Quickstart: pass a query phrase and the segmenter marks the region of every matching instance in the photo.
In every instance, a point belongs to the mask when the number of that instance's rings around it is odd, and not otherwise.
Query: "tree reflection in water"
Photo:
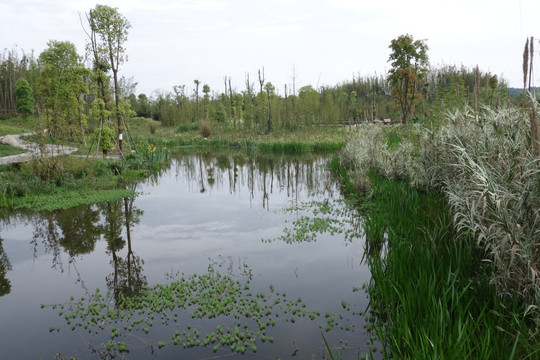
[[[4,239],[0,238],[0,297],[9,294],[11,290],[11,283],[9,279],[7,279],[6,275],[7,271],[12,270],[12,267],[8,257],[4,250],[2,243]]]
[[[326,168],[327,158],[307,155],[297,156],[272,156],[261,154],[251,155],[240,152],[232,153],[213,153],[206,150],[202,155],[177,155],[176,173],[178,178],[187,179],[190,183],[191,191],[202,193],[227,187],[231,194],[240,192],[242,188],[248,187],[250,203],[259,196],[264,209],[270,211],[270,197],[276,191],[286,191],[287,197],[298,204],[298,195],[306,191],[309,197],[320,195],[327,197],[333,197],[335,191],[334,182]]]
[[[144,261],[133,252],[131,238],[131,226],[138,223],[143,212],[133,206],[134,198],[125,198],[114,203],[108,203],[103,206],[106,221],[105,226],[106,230],[104,234],[107,244],[107,250],[112,256],[111,262],[114,272],[106,277],[107,288],[113,293],[117,305],[123,297],[131,297],[139,294],[142,289],[148,285],[147,280],[143,273],[143,267]],[[125,258],[119,257],[117,253],[125,247],[126,242],[122,237],[122,228],[124,225],[126,229],[127,249],[127,254]]]
[[[142,268],[144,261],[134,253],[131,240],[131,229],[133,224],[138,224],[143,211],[134,207],[134,196],[113,202],[90,205],[84,205],[68,209],[35,213],[22,211],[1,219],[9,225],[10,218],[30,222],[33,226],[33,237],[31,243],[34,250],[34,261],[37,257],[41,245],[45,252],[52,255],[52,267],[64,273],[65,267],[63,255],[67,253],[69,268],[74,270],[77,276],[77,281],[88,292],[76,265],[77,256],[88,254],[94,251],[97,241],[103,236],[107,244],[107,253],[111,255],[112,273],[106,277],[106,284],[117,302],[122,296],[129,297],[138,294],[142,288],[148,284]],[[8,294],[11,288],[11,283],[6,277],[6,272],[12,269],[7,255],[2,248],[2,241],[0,237],[0,296]],[[119,252],[125,248],[127,243],[127,253],[125,257],[120,257]]]

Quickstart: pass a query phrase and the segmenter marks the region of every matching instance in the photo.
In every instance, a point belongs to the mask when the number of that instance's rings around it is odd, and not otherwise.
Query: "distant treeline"
[[[309,85],[296,89],[286,88],[278,92],[272,83],[260,76],[256,84],[246,78],[244,91],[236,91],[225,80],[225,91],[219,92],[198,80],[194,80],[192,90],[185,85],[176,86],[170,91],[156,92],[150,96],[146,94],[135,94],[135,82],[123,78],[120,82],[125,103],[140,116],[160,121],[167,126],[204,122],[229,124],[239,128],[260,128],[261,132],[282,129],[296,130],[311,126],[331,126],[386,119],[398,120],[400,116],[391,92],[390,86],[385,76],[376,76],[356,77],[339,85],[314,88]],[[19,79],[25,79],[31,87],[35,112],[40,116],[59,116],[53,112],[42,110],[51,108],[51,101],[62,101],[63,89],[68,89],[65,101],[81,102],[79,109],[62,115],[66,124],[82,124],[82,116],[91,126],[93,121],[91,104],[96,99],[95,70],[85,66],[82,62],[76,62],[77,70],[72,73],[73,83],[69,84],[70,78],[63,76],[62,89],[58,89],[59,85],[54,79],[50,72],[47,66],[48,57],[41,54],[36,58],[33,53],[29,54],[17,49],[5,50],[0,53],[0,118],[19,115],[16,104],[15,85]],[[495,75],[472,68],[445,65],[431,70],[418,89],[422,96],[415,104],[414,117],[420,120],[438,118],[444,111],[467,106],[475,107],[483,104],[498,105],[511,101],[509,90],[504,80],[500,79]],[[107,78],[99,91],[110,92],[112,75],[106,72]],[[77,94],[78,88],[88,89],[73,98],[73,93]],[[81,81],[87,82],[87,87],[81,87]]]
[[[510,96],[514,98],[518,98],[522,95],[524,90],[521,88],[508,88],[508,92]],[[540,93],[540,87],[532,87],[529,91],[534,94],[536,93],[536,94]]]

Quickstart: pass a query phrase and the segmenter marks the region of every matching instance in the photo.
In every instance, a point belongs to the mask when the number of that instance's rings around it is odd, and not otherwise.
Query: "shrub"
[[[205,138],[206,138],[210,137],[211,133],[211,127],[209,122],[205,121],[203,121],[201,125],[201,135]]]
[[[198,131],[199,129],[200,128],[198,124],[181,124],[177,126],[176,131],[178,133],[180,133],[192,131]]]
[[[101,128],[96,128],[92,136],[92,139],[97,145],[99,141],[99,147],[105,156],[109,152],[114,148],[114,140],[116,135],[114,131],[109,127],[104,124]]]
[[[150,119],[147,121],[148,127],[149,125],[150,134],[155,134],[160,123],[157,121]]]

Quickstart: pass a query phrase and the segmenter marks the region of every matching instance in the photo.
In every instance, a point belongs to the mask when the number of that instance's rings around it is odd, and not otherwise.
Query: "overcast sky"
[[[514,87],[522,86],[522,55],[526,37],[534,36],[540,39],[540,0],[534,0],[368,0],[166,0],[69,1],[65,0],[1,0],[0,49],[18,48],[39,55],[49,40],[72,41],[83,55],[86,38],[79,19],[98,3],[116,7],[132,24],[127,44],[128,62],[120,67],[121,74],[138,82],[137,93],[153,94],[155,90],[170,91],[174,85],[186,85],[191,90],[195,79],[209,85],[213,91],[224,92],[223,77],[231,77],[232,86],[238,91],[244,90],[246,73],[258,89],[257,70],[264,66],[266,81],[272,82],[281,95],[285,84],[292,88],[294,67],[296,76],[296,89],[309,84],[316,88],[352,80],[353,76],[385,75],[389,67],[388,61],[390,41],[402,34],[410,34],[416,39],[427,39],[431,65],[438,66],[443,64],[472,67],[478,64],[481,69],[503,77]],[[536,86],[540,85],[540,70],[534,77]],[[535,61],[536,68],[540,69],[540,61]],[[540,50],[540,43],[536,42],[536,49]]]

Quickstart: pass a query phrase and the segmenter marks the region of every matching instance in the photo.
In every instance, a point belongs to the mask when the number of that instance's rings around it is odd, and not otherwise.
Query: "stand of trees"
[[[3,51],[0,55],[0,119],[16,115],[26,116],[35,111],[43,127],[48,129],[52,135],[80,139],[91,129],[100,129],[95,139],[100,139],[102,133],[110,137],[116,132],[121,136],[132,115],[158,120],[165,126],[189,125],[195,127],[204,122],[263,133],[279,130],[296,131],[309,127],[346,126],[361,122],[389,119],[395,121],[435,119],[448,110],[468,105],[475,109],[482,104],[498,105],[511,100],[506,84],[495,75],[472,68],[445,65],[429,68],[427,64],[427,46],[421,41],[415,41],[408,35],[399,37],[392,42],[390,59],[393,69],[388,76],[378,75],[359,77],[337,85],[315,88],[309,85],[299,88],[278,88],[265,78],[264,69],[258,72],[258,84],[252,83],[247,75],[244,90],[233,89],[230,78],[224,77],[225,91],[219,92],[211,88],[202,80],[194,79],[193,91],[185,85],[174,86],[172,90],[156,92],[151,95],[134,93],[136,83],[119,76],[119,66],[125,61],[124,48],[130,24],[115,8],[99,5],[87,14],[88,28],[86,32],[88,38],[87,53],[90,65],[84,63],[73,44],[60,41],[49,41],[48,48],[36,57],[18,49]],[[408,79],[407,87],[396,87]],[[116,142],[113,136],[107,143]]]
[[[185,85],[174,87],[173,91],[156,93],[150,97],[144,94],[130,96],[131,107],[136,111],[138,116],[150,117],[168,126],[176,126],[182,124],[197,124],[203,120],[224,124],[240,129],[258,129],[262,134],[270,129],[268,122],[270,118],[272,130],[284,129],[293,131],[308,127],[319,126],[346,126],[360,122],[391,119],[395,122],[403,120],[403,113],[392,94],[392,83],[382,75],[354,78],[350,81],[333,86],[324,86],[316,89],[309,85],[300,88],[296,94],[285,92],[281,95],[274,87],[264,86],[262,90],[255,93],[253,84],[249,84],[241,91],[212,92],[210,97],[208,91],[201,102],[195,93],[189,94]],[[460,108],[468,105],[472,108],[485,104],[496,106],[511,101],[506,83],[490,72],[482,72],[477,68],[470,68],[444,65],[439,67],[428,69],[421,82],[415,85],[414,106],[408,109],[406,117],[420,120],[436,118],[445,111]]]

